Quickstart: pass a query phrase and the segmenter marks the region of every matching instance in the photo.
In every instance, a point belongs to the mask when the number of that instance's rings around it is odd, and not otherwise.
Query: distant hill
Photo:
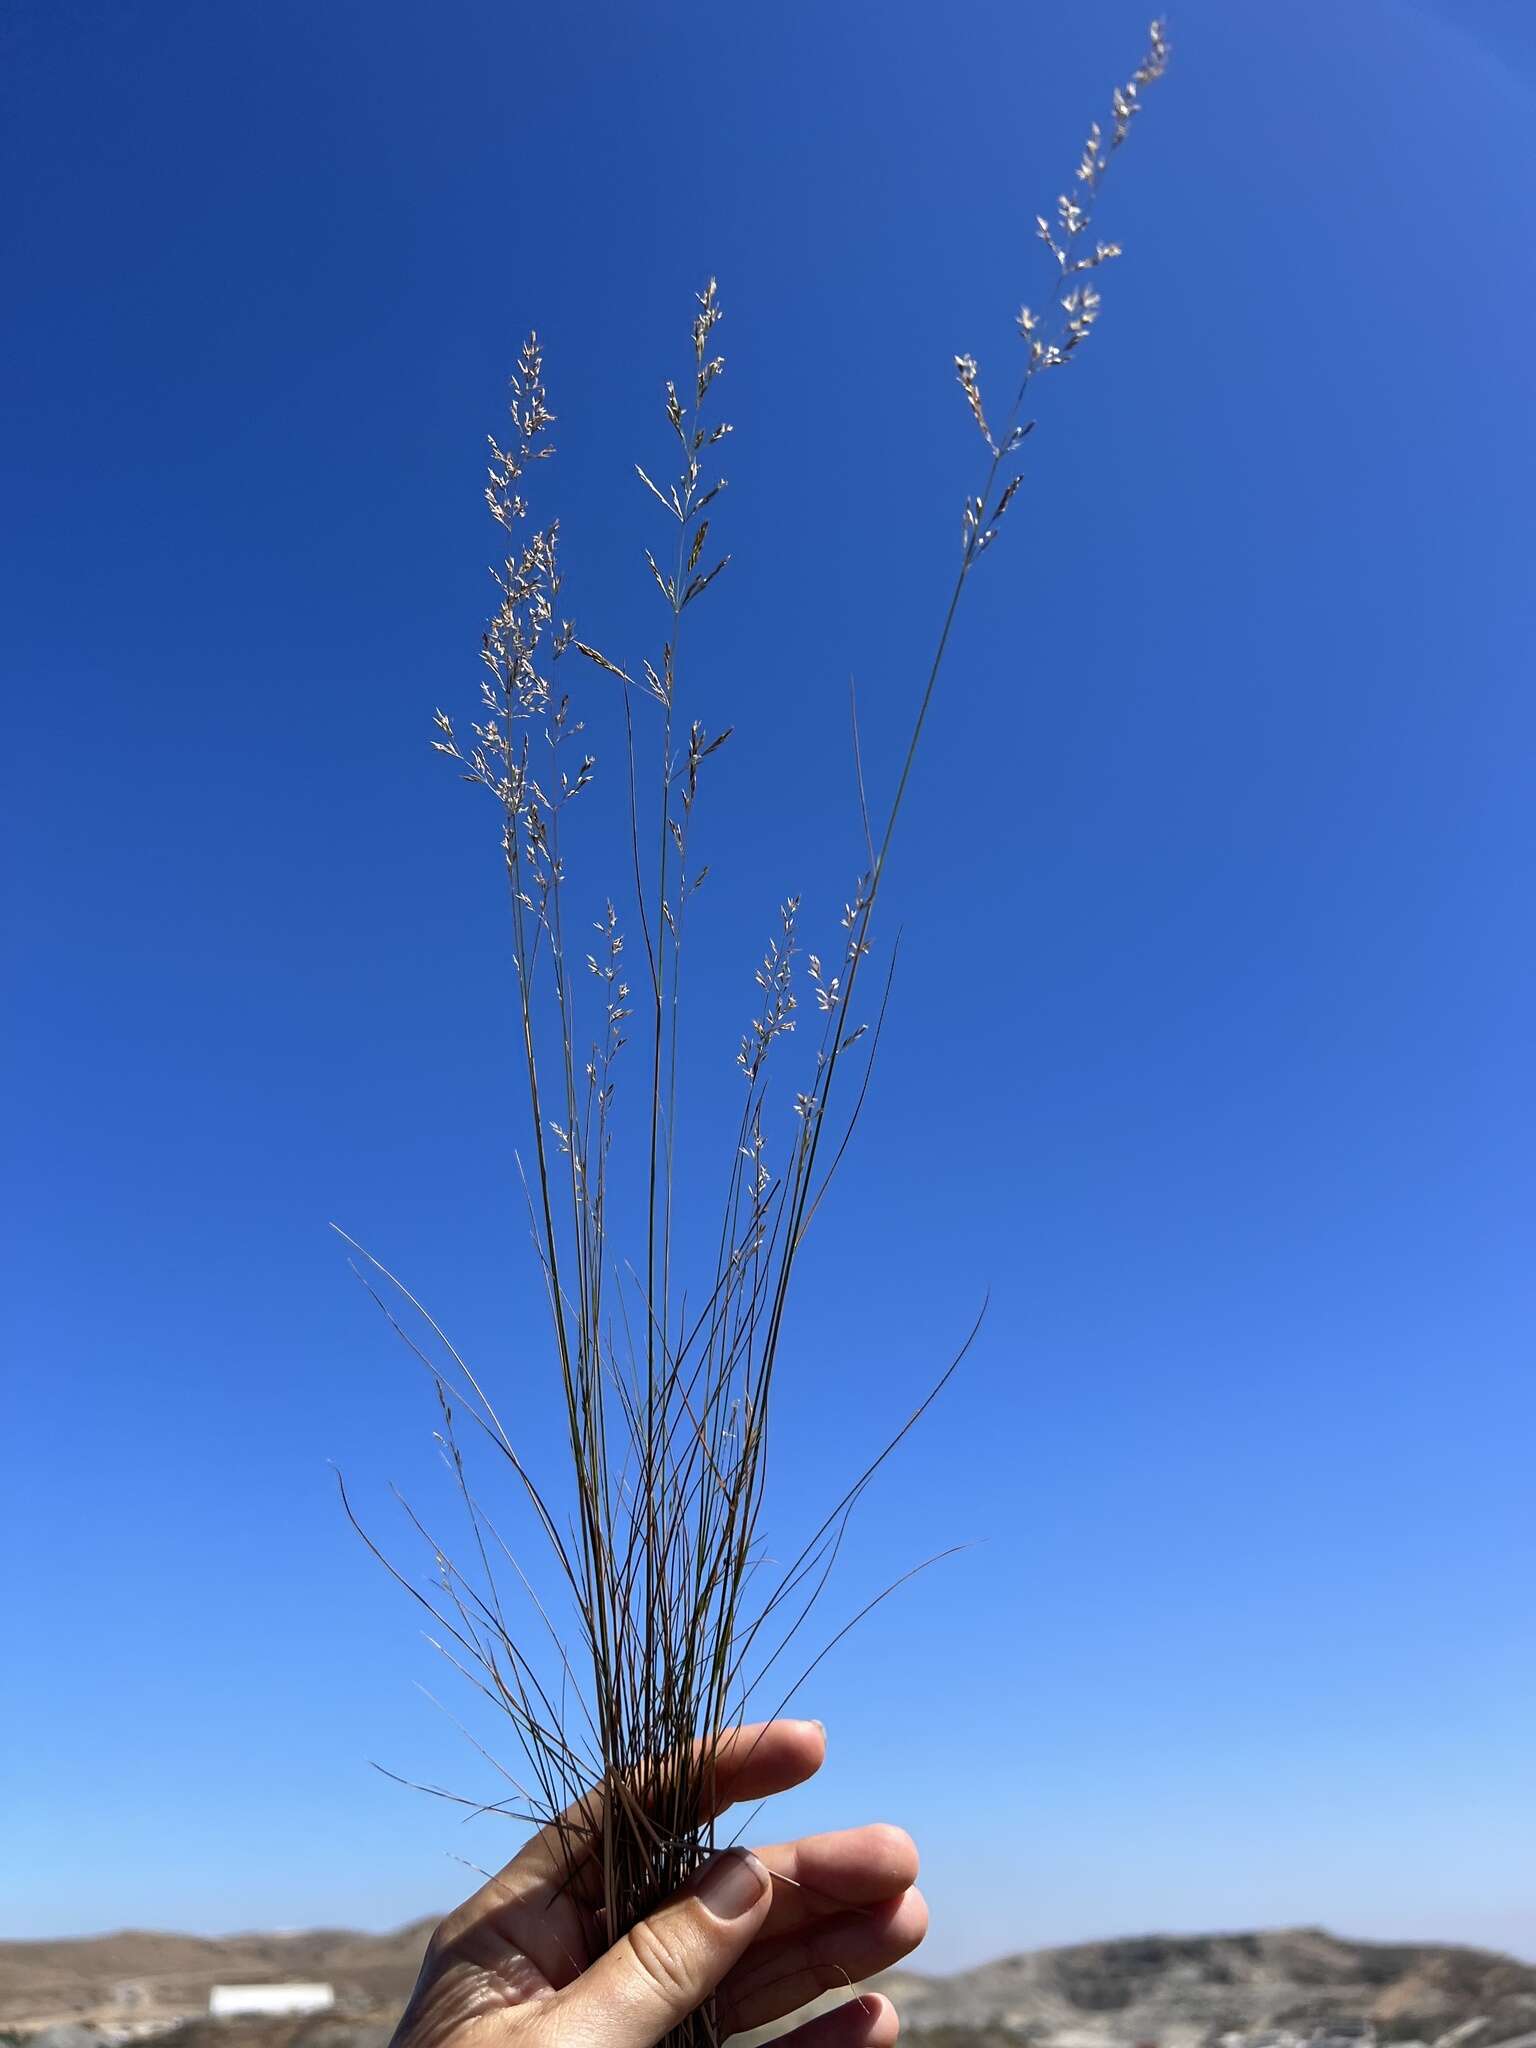
[[[1536,2031],[1536,1969],[1492,1952],[1450,1946],[1349,1941],[1312,1929],[1188,1937],[1150,1936],[1032,1951],[943,1979],[894,1971],[881,1986],[900,2008],[906,2030],[971,2034],[991,2031],[1060,2048],[1130,2048],[1155,2041],[1159,2048],[1214,2048],[1226,2034],[1278,2033],[1302,2040],[1367,2024],[1380,2042],[1439,2042],[1459,2028],[1458,2048],[1489,2048]]]
[[[1251,2048],[1285,2048],[1314,2041],[1335,2048],[1364,2035],[1386,2044],[1420,2042],[1442,2048],[1536,2048],[1536,1969],[1495,1953],[1462,1947],[1348,1941],[1314,1928],[1190,1937],[1152,1936],[1032,1951],[944,1978],[899,1969],[876,1981],[901,2010],[906,2033],[928,2048],[1197,2048]],[[71,2027],[37,2048],[93,2048],[130,2023],[135,2033],[183,2021],[163,2048],[380,2048],[411,1987],[431,1924],[425,1921],[383,1936],[331,1930],[212,1938],[129,1932],[79,1941],[0,1944],[0,2033]],[[297,1980],[329,1982],[337,1993],[337,2010],[305,2019],[222,2023],[203,2019],[213,1983]]]
[[[334,1986],[340,2002],[364,2012],[402,2006],[413,1984],[433,1922],[426,1920],[383,1935],[325,1929],[283,1934],[258,1933],[209,1938],[130,1930],[86,1939],[39,1942],[0,1942],[0,2030],[35,2027],[39,2022],[96,2020],[105,2023],[205,2014],[212,1984],[321,1980]]]

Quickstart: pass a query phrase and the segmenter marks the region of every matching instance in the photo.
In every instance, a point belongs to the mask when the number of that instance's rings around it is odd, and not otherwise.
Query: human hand
[[[683,1890],[611,1947],[599,1951],[590,1914],[575,1894],[559,1832],[546,1827],[503,1871],[443,1921],[431,1938],[418,1981],[390,2048],[651,2048],[715,1993],[720,2038],[778,2020],[826,1990],[858,1981],[909,1954],[926,1933],[927,1907],[913,1886],[918,1854],[903,1830],[879,1824],[716,1857]],[[811,1778],[825,1758],[825,1735],[815,1722],[782,1720],[735,1730],[721,1740],[715,1769],[719,1808],[764,1798]],[[866,1993],[812,2019],[783,2038],[795,2048],[891,2048],[899,2027],[889,2000]]]

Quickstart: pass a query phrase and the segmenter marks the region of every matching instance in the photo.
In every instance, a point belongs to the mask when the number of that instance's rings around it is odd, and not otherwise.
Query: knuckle
[[[452,1915],[439,1922],[432,1929],[425,1947],[422,1966],[423,1971],[438,1968],[453,1943],[454,1935]]]
[[[669,2008],[689,2009],[699,1998],[696,1945],[682,1913],[674,1911],[658,1918],[637,1923],[629,1935],[630,1948],[641,1975],[657,2002]]]

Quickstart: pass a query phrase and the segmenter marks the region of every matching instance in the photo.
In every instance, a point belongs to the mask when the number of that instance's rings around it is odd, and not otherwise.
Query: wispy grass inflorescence
[[[463,1556],[430,1537],[436,1590],[411,1589],[433,1614],[437,1647],[517,1732],[522,1770],[495,1763],[509,1792],[491,1808],[566,1829],[572,1866],[594,1854],[601,1877],[591,1936],[611,1941],[687,1878],[710,1847],[715,1743],[753,1705],[773,1712],[804,1678],[796,1652],[863,1489],[957,1366],[976,1329],[928,1396],[787,1564],[769,1565],[761,1529],[772,1391],[798,1254],[862,1110],[890,990],[889,971],[866,1014],[857,1006],[896,826],[965,587],[1022,485],[1010,463],[1035,425],[1024,413],[1035,379],[1076,356],[1100,317],[1099,273],[1121,250],[1090,235],[1103,178],[1169,57],[1162,25],[1154,23],[1147,55],[1087,137],[1072,190],[1036,226],[1054,272],[1049,302],[1016,318],[1026,354],[1012,404],[994,425],[972,355],[955,357],[956,376],[988,456],[983,482],[962,507],[960,559],[890,805],[877,836],[865,808],[866,866],[847,894],[835,947],[802,951],[799,897],[783,902],[756,973],[756,1000],[737,1049],[742,1106],[722,1145],[718,1233],[710,1267],[681,1285],[675,1193],[683,977],[690,904],[707,875],[694,846],[701,791],[730,729],[711,731],[684,709],[686,619],[730,563],[713,545],[729,424],[717,416],[719,293],[712,280],[696,300],[688,376],[663,388],[668,465],[636,469],[659,534],[643,555],[658,601],[658,643],[626,666],[580,636],[562,613],[558,523],[532,523],[532,478],[553,453],[541,348],[530,335],[512,381],[507,446],[492,440],[486,502],[505,538],[495,607],[483,638],[479,713],[463,732],[439,709],[433,745],[496,804],[513,935],[519,1085],[527,1090],[527,1212],[548,1310],[570,1464],[550,1490],[530,1473],[489,1392],[419,1304],[365,1253],[362,1265],[394,1325],[434,1378],[441,1415],[439,1442],[466,1512]],[[569,656],[622,693],[628,760],[619,790],[630,851],[625,882],[571,899],[566,814],[597,782]],[[471,1481],[461,1425],[495,1456],[547,1543],[556,1577],[546,1597],[523,1572]],[[643,1095],[633,1160],[618,1147],[617,1091],[631,1039],[630,1074]],[[624,1160],[623,1194],[640,1236],[628,1261],[610,1240],[610,1198]],[[712,2044],[715,2022],[706,2008],[678,2038]]]

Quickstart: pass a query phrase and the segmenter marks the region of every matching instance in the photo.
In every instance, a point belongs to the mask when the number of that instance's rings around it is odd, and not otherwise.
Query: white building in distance
[[[249,1985],[214,1985],[210,1992],[208,2011],[212,2017],[229,2017],[255,2015],[301,2015],[327,2010],[336,2003],[333,1988],[327,1983],[296,1983]]]

